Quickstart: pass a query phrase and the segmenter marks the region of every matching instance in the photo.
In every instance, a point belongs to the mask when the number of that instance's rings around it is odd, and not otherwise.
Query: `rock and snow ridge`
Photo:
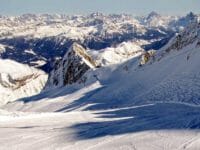
[[[80,84],[85,83],[86,79],[83,75],[89,70],[95,70],[95,68],[99,68],[105,66],[119,64],[124,62],[130,59],[141,56],[141,55],[145,54],[145,50],[141,48],[141,46],[137,44],[137,41],[133,41],[131,42],[123,42],[123,43],[116,46],[117,47],[103,49],[98,51],[84,48],[80,45],[76,43],[74,43],[61,60],[59,60],[55,63],[55,67],[51,72],[49,76],[49,79],[47,83],[47,88],[54,87],[60,87],[72,84],[77,82],[77,80]]]
[[[75,83],[78,81],[80,81],[82,76],[90,69],[97,67],[95,60],[93,60],[91,56],[87,53],[86,49],[82,47],[82,46],[76,43],[73,43],[71,47],[60,61],[57,61],[55,67],[51,72],[49,76],[49,79],[47,83],[47,88],[52,88],[50,87],[58,86],[58,87],[67,85]]]
[[[18,63],[11,60],[6,60],[0,59],[0,105],[2,105],[15,100],[29,96],[39,94],[44,87],[47,79],[47,75],[42,71],[28,66],[23,64]]]
[[[49,111],[68,111],[72,109],[109,109],[109,108],[125,106],[158,102],[179,102],[191,104],[200,104],[200,98],[199,91],[200,87],[199,83],[199,67],[200,48],[198,44],[199,42],[199,36],[196,36],[199,30],[199,22],[193,23],[179,35],[183,37],[182,41],[189,41],[187,44],[179,45],[178,50],[172,46],[180,40],[175,38],[161,50],[156,52],[153,56],[154,58],[149,58],[148,62],[141,66],[141,56],[131,58],[121,63],[109,65],[94,69],[88,69],[81,77],[85,79],[84,83],[76,83],[62,88],[54,89],[56,92],[51,94],[51,90],[34,97],[25,99],[20,102],[16,102],[16,107],[22,110],[37,111],[46,110],[47,107]],[[15,103],[8,105],[8,108],[13,107],[15,108]],[[52,102],[56,105],[50,109]],[[190,34],[188,35],[188,31],[195,31]],[[46,99],[46,95],[53,98]],[[63,77],[61,77],[61,82],[63,85]],[[39,107],[38,107],[41,101],[43,104]],[[168,51],[171,46],[172,50]],[[66,105],[63,107],[63,102]]]
[[[145,51],[142,47],[143,44],[141,43],[145,43],[145,41],[137,40],[133,40],[135,41],[124,42],[120,44],[115,46],[116,47],[110,47],[105,49],[99,50],[88,50],[88,54],[89,52],[93,58],[94,59],[96,60],[97,64],[99,64],[99,66],[104,66],[116,64],[122,63],[127,60],[132,58],[137,57],[145,53]]]

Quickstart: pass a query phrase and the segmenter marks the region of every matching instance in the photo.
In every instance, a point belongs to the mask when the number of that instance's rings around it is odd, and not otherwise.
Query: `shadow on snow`
[[[162,103],[155,104],[148,104],[150,105],[129,108],[113,110],[114,111],[105,111],[98,114],[100,118],[109,119],[109,121],[103,121],[91,122],[76,124],[70,128],[75,129],[76,133],[76,137],[80,140],[109,136],[125,134],[137,132],[147,131],[154,130],[193,130],[200,129],[200,111],[199,107],[190,106],[182,104]],[[116,118],[118,120],[112,120]]]

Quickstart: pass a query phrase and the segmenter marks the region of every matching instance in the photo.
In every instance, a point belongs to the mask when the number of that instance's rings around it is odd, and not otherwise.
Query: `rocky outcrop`
[[[167,45],[162,48],[159,52],[157,52],[155,57],[157,61],[159,61],[164,57],[170,53],[174,51],[180,51],[186,49],[195,49],[199,47],[200,47],[200,17],[195,15],[188,26],[181,32],[175,36],[169,41]],[[191,52],[187,54],[186,60],[189,60],[191,55],[192,55],[192,52]],[[192,16],[192,14],[189,15]]]
[[[155,55],[156,51],[154,50],[150,50],[148,51],[147,51],[144,53],[143,54],[141,57],[140,63],[139,66],[145,65],[147,63],[152,59],[153,61],[155,59]]]
[[[168,52],[172,50],[178,50],[182,49],[182,48],[187,46],[196,42],[197,44],[197,46],[200,41],[200,23],[198,17],[196,16],[187,28],[182,32],[178,34],[173,38],[169,44],[171,45],[167,47],[165,51]]]
[[[39,74],[32,74],[23,76],[19,78],[13,79],[13,78],[10,74],[0,73],[0,86],[5,87],[3,88],[8,88],[14,90],[15,90],[19,89],[27,84],[31,81],[36,79],[41,75]]]
[[[63,58],[63,59],[57,62],[54,69],[53,70],[50,74],[49,79],[47,84],[47,88],[50,87],[64,86],[67,85],[72,84],[78,81],[79,80],[81,80],[81,77],[90,69],[97,67],[96,63],[92,58],[87,52],[85,48],[80,45],[76,43],[73,43],[71,47],[67,52]]]

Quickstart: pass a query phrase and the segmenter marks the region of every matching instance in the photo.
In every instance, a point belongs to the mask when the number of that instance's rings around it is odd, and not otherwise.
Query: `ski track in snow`
[[[181,104],[177,104],[177,110],[173,108],[175,104],[165,103],[161,104],[155,104],[137,107],[97,111],[77,111],[65,113],[26,113],[18,112],[12,113],[4,111],[1,111],[0,120],[0,143],[0,150],[37,149],[48,149],[52,150],[56,149],[77,150],[96,150],[107,149],[127,150],[131,149],[142,150],[179,150],[185,149],[188,150],[198,150],[200,143],[200,135],[199,129],[192,129],[193,125],[200,123],[200,118],[197,122],[193,121],[198,117],[198,108],[191,106]],[[112,114],[119,111],[120,115],[109,117],[102,114]],[[171,117],[165,117],[160,111],[171,114]],[[135,113],[137,111],[145,116],[140,118]],[[127,116],[132,116],[132,118],[127,118]],[[79,128],[76,124],[80,124]],[[149,112],[145,110],[152,110]],[[191,122],[195,122],[192,125]],[[151,107],[156,107],[152,109]]]

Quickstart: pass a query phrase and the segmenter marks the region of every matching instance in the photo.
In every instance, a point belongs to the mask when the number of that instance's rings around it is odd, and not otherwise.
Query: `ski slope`
[[[165,103],[161,104],[152,104],[136,107],[128,107],[124,108],[99,111],[76,111],[64,113],[18,113],[20,112],[11,113],[1,112],[0,119],[0,150],[9,150],[28,149],[32,150],[36,149],[61,150],[61,149],[68,150],[88,150],[86,149],[95,150],[99,150],[103,149],[110,150],[128,150],[132,149],[141,150],[159,150],[163,149],[170,150],[198,150],[200,146],[200,138],[199,125],[200,121],[199,116],[199,107],[190,106],[181,104],[176,104]]]

